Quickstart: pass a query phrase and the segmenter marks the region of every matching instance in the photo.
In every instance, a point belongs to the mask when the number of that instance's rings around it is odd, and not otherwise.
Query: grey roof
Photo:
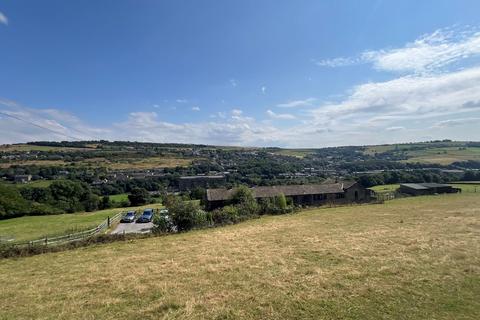
[[[264,186],[250,188],[253,191],[254,198],[268,198],[277,196],[283,194],[286,196],[309,195],[316,194],[322,194],[343,193],[345,189],[347,189],[354,185],[357,182],[342,182],[330,184],[299,185]],[[230,199],[237,189],[216,188],[218,189],[207,189],[207,201],[221,201]]]
[[[422,186],[429,188],[446,187],[451,187],[451,186],[447,184],[431,183],[421,183]]]
[[[223,175],[208,175],[210,176],[204,175],[206,176],[184,176],[180,177],[180,179],[185,180],[205,179],[222,179],[226,177]]]
[[[406,183],[399,185],[402,186],[413,189],[420,190],[427,190],[428,188],[421,185],[422,184],[409,183]]]
[[[420,190],[426,190],[432,188],[447,187],[451,187],[451,186],[446,184],[430,183],[405,183],[400,185],[403,186],[413,189]]]

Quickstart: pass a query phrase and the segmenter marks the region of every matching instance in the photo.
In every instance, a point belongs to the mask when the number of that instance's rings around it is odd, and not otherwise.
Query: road
[[[116,228],[112,231],[112,234],[135,233],[147,233],[151,232],[152,227],[154,226],[152,222],[148,223],[139,223],[133,222],[131,223],[119,223]]]

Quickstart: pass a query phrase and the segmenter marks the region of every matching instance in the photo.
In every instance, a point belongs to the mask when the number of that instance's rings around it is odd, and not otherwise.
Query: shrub
[[[142,188],[134,188],[128,196],[128,198],[132,206],[137,206],[146,204],[151,202],[151,198],[150,195],[146,189]]]
[[[194,201],[182,201],[178,197],[169,200],[167,207],[173,223],[177,228],[178,231],[186,231],[204,226],[208,224],[207,215],[205,211],[201,210],[198,203]]]
[[[166,233],[170,232],[174,230],[174,227],[170,217],[162,215],[155,215],[154,220],[154,228],[152,228],[152,232],[155,233]]]
[[[212,222],[216,225],[223,225],[232,224],[237,222],[240,221],[240,220],[237,208],[233,206],[225,206],[227,207],[220,208],[215,210],[211,212],[212,218]]]

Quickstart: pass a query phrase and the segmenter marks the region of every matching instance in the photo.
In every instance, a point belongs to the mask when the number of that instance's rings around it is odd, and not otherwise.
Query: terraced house
[[[255,199],[272,198],[282,194],[291,199],[295,205],[308,205],[316,206],[333,203],[370,202],[370,191],[354,181],[345,181],[336,183],[326,184],[298,185],[264,186],[254,187],[251,188]],[[207,209],[212,210],[227,205],[230,200],[237,190],[235,189],[216,188],[218,189],[207,189],[206,198]]]

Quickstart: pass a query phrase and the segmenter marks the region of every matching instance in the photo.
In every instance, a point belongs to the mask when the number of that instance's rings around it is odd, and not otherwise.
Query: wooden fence
[[[99,225],[94,228],[87,230],[75,233],[60,236],[52,237],[44,236],[46,237],[42,238],[24,242],[13,242],[12,245],[21,246],[46,245],[58,245],[67,243],[86,239],[94,236],[99,234],[107,229],[114,223],[120,220],[123,214],[120,212],[111,218],[109,217],[105,220]]]

